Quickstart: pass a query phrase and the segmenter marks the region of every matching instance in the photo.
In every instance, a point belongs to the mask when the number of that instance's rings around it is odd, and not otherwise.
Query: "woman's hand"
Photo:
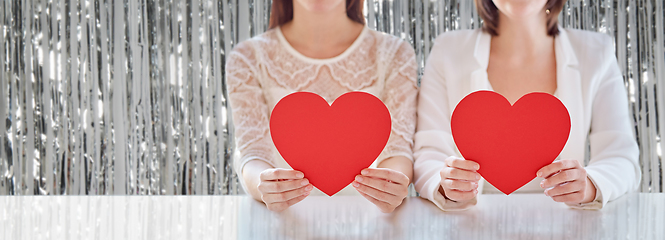
[[[352,184],[361,195],[374,204],[384,213],[389,213],[395,210],[395,208],[399,206],[408,194],[408,187],[410,183],[410,179],[404,174],[398,171],[386,168],[378,168],[368,169],[370,168],[361,170],[361,175],[357,175],[354,182]]]
[[[464,202],[473,199],[478,194],[478,183],[481,177],[477,171],[480,167],[478,163],[460,158],[452,156],[445,159],[446,167],[440,171],[441,179],[440,187],[439,191],[448,199],[458,202]]]
[[[260,181],[257,187],[259,193],[262,201],[264,202],[269,210],[280,212],[286,209],[294,204],[299,202],[308,196],[313,188],[302,172],[288,169],[273,168],[265,170],[260,173]]]
[[[595,198],[596,188],[588,177],[586,171],[577,160],[562,160],[550,164],[542,168],[537,172],[537,176],[546,178],[540,184],[541,187],[545,189],[545,194],[557,202],[562,202],[574,204],[591,202]]]

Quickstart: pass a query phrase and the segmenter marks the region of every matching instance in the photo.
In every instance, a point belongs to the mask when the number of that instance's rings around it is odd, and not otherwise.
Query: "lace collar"
[[[286,39],[282,33],[281,27],[276,27],[276,34],[279,42],[289,53],[298,58],[308,63],[317,64],[326,64],[336,62],[340,60],[345,58],[352,53],[353,53],[358,46],[362,44],[363,40],[368,33],[369,29],[367,26],[364,26],[362,31],[352,44],[343,52],[341,54],[331,58],[319,59],[308,57],[302,54],[292,47]]]

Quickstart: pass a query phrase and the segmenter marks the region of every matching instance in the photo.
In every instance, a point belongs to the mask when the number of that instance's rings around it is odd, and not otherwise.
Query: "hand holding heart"
[[[364,169],[361,171],[361,175],[357,175],[354,182],[352,184],[361,195],[374,204],[384,213],[389,213],[399,206],[407,195],[410,182],[409,178],[401,172],[386,168],[377,168],[375,169]]]
[[[301,201],[309,195],[313,187],[300,171],[276,168],[277,169],[268,169],[261,172],[260,177],[260,182],[257,188],[261,195],[261,199],[266,205],[269,210],[280,212],[284,210],[292,205]]]
[[[441,194],[447,198],[454,201],[459,202],[467,201],[473,199],[478,194],[478,182],[481,177],[477,171],[480,167],[480,165],[474,161],[466,160],[452,156],[445,160],[446,167],[443,168],[440,172],[441,177],[440,190]]]
[[[563,202],[571,204],[582,203],[586,203],[592,201],[595,197],[596,188],[587,176],[586,171],[577,160],[561,160],[548,165],[542,168],[537,172],[537,176],[546,178],[540,184],[542,188],[546,189],[545,194],[557,202]],[[475,162],[452,156],[445,160],[446,167],[440,171],[441,177],[440,192],[447,198],[454,201],[459,202],[467,201],[473,199],[478,193],[477,189],[480,176],[476,171],[481,167]]]
[[[545,194],[557,202],[574,203],[586,203],[592,201],[595,197],[596,188],[587,176],[586,171],[577,160],[561,160],[548,165],[542,168],[537,172],[537,176],[546,178],[540,184],[541,187],[545,189]]]
[[[392,212],[402,201],[407,194],[410,180],[404,173],[386,168],[367,169],[384,149],[391,132],[391,119],[390,112],[380,99],[368,93],[360,92],[349,92],[337,98],[331,106],[317,94],[305,92],[296,92],[281,99],[276,105],[271,113],[270,126],[273,142],[285,161],[292,167],[308,174],[312,184],[331,197],[352,182],[360,194],[376,205],[384,212]],[[274,183],[275,177],[271,177],[265,186],[273,186],[271,191],[266,187],[266,197],[261,197],[271,210],[281,211],[305,198],[307,189],[301,190],[305,183]],[[297,181],[303,177],[295,178],[292,174],[287,181]],[[412,163],[407,159],[408,169],[412,169]],[[393,163],[404,161],[397,160]]]
[[[323,98],[316,94],[307,92],[297,92],[286,96],[278,102],[271,113],[270,124],[271,137],[277,149],[287,163],[293,168],[307,173],[309,179],[313,185],[323,192],[330,196],[334,195],[352,182],[354,178],[361,170],[370,166],[383,150],[391,133],[391,119],[390,112],[380,99],[368,93],[360,92],[352,92],[346,93],[339,97],[330,105]]]
[[[451,131],[456,145],[459,151],[465,159],[470,159],[481,165],[478,172],[497,189],[506,194],[510,194],[535,178],[535,173],[540,169],[550,164],[562,151],[568,139],[571,127],[571,123],[569,113],[562,102],[550,94],[537,92],[526,94],[513,104],[501,95],[495,92],[487,91],[477,91],[468,95],[458,103],[451,117]]]
[[[545,194],[551,197],[554,201],[570,203],[584,203],[592,201],[595,197],[596,188],[588,177],[585,170],[577,160],[565,160],[552,163],[553,159],[560,154],[568,138],[571,126],[570,117],[566,108],[557,98],[546,93],[530,93],[525,95],[512,105],[500,94],[489,91],[478,91],[468,95],[458,103],[452,115],[451,124],[452,133],[458,149],[464,157],[475,160],[475,162],[452,157],[445,160],[446,166],[441,172],[440,192],[447,198],[457,201],[469,200],[476,196],[478,173],[498,189],[506,194],[510,194],[534,178],[533,173],[546,179],[541,182],[541,187],[546,188]],[[483,170],[479,170],[482,164]]]

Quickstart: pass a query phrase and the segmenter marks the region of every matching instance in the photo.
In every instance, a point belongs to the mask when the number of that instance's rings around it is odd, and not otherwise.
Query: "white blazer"
[[[560,28],[560,33],[555,39],[555,51],[557,67],[557,89],[554,93],[568,109],[571,119],[571,133],[567,142],[558,159],[574,159],[584,164],[587,136],[590,143],[590,162],[585,168],[589,177],[597,188],[596,201],[571,207],[598,209],[627,192],[636,190],[641,178],[641,173],[638,163],[639,150],[634,138],[628,107],[627,95],[620,70],[615,57],[613,41],[604,34]],[[492,90],[486,71],[489,59],[491,36],[478,29],[449,32],[441,35],[437,38],[428,58],[421,84],[417,113],[418,117],[414,148],[414,171],[415,187],[422,197],[430,200],[443,210],[458,210],[468,208],[476,203],[475,199],[467,203],[459,203],[445,199],[438,191],[441,178],[439,171],[445,166],[444,160],[450,156],[461,156],[455,145],[451,134],[450,123],[452,112],[459,101],[469,93],[479,90]],[[482,193],[483,180],[478,191]]]

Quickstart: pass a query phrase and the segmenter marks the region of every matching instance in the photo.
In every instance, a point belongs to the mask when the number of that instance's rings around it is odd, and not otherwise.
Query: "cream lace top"
[[[293,92],[302,91],[317,93],[331,104],[339,96],[350,91],[361,91],[370,93],[381,99],[387,105],[392,117],[392,131],[386,147],[372,166],[376,166],[381,161],[394,156],[404,156],[412,160],[412,147],[416,121],[417,69],[414,52],[410,45],[396,37],[365,28],[351,46],[340,55],[327,59],[315,59],[304,56],[291,47],[282,34],[279,28],[272,29],[258,36],[238,44],[229,55],[226,68],[227,86],[235,131],[236,149],[233,165],[235,170],[240,176],[243,167],[248,161],[255,160],[263,161],[277,168],[291,168],[280,156],[272,142],[269,131],[269,117],[274,106],[283,97]],[[356,192],[348,186],[343,192]],[[316,190],[312,194],[321,193]]]

